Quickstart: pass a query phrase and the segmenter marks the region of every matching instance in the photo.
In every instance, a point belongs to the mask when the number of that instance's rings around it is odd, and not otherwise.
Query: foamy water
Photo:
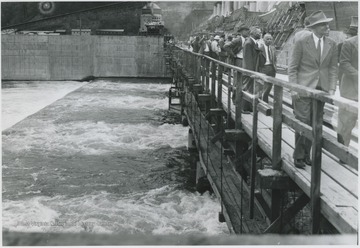
[[[7,201],[3,202],[3,210],[10,212],[3,217],[3,227],[14,231],[61,232],[80,232],[84,231],[100,233],[120,233],[133,234],[137,233],[158,234],[192,234],[196,233],[217,234],[227,232],[226,225],[219,225],[216,217],[220,208],[216,199],[207,193],[203,195],[182,191],[169,186],[164,187],[144,192],[122,196],[120,200],[117,195],[104,192],[69,199],[65,196],[47,197],[35,197],[23,202]]]
[[[7,129],[28,116],[33,114],[69,93],[86,84],[87,83],[74,81],[48,82],[37,81],[35,82],[11,82],[11,87],[3,87],[1,92],[2,102],[2,130]]]
[[[81,86],[80,90],[72,93],[3,132],[3,228],[13,231],[66,232],[124,233],[171,234],[228,234],[226,223],[218,223],[217,216],[221,206],[214,196],[207,194],[201,195],[184,189],[189,168],[186,150],[188,127],[160,122],[161,115],[167,108],[168,100],[166,94],[170,86],[165,84],[141,84],[98,81]],[[15,116],[3,102],[3,110]],[[40,91],[38,97],[45,93]]]
[[[54,153],[60,153],[64,155],[72,155],[80,153],[85,154],[103,154],[115,152],[119,150],[156,149],[165,146],[169,146],[173,148],[184,146],[187,139],[187,128],[180,125],[164,124],[160,125],[154,125],[146,123],[132,124],[134,125],[124,124],[110,124],[103,122],[99,122],[95,123],[90,121],[61,124],[56,125],[51,122],[45,121],[39,121],[36,126],[17,132],[6,132],[2,139],[7,145],[4,150],[20,154],[26,151],[41,149],[45,153],[51,154]],[[20,138],[22,142],[21,146],[17,145]]]

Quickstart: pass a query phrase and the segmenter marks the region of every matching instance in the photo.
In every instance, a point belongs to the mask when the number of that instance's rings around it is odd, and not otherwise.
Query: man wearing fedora
[[[308,23],[307,27],[312,33],[299,38],[295,43],[289,57],[289,64],[288,68],[289,82],[315,89],[327,92],[331,95],[335,93],[337,78],[337,46],[335,42],[327,36],[329,32],[329,23],[334,18],[327,18],[322,10],[313,13],[307,18]],[[305,164],[311,166],[310,153],[312,142],[300,133],[295,133],[294,163],[297,168],[304,168]],[[301,96],[298,94],[293,94],[293,104],[295,117],[299,120],[311,126],[312,120],[312,98]]]
[[[356,35],[344,41],[341,50],[339,62],[340,69],[342,73],[340,84],[340,95],[345,98],[356,101],[358,101],[358,35],[357,37],[358,27],[358,16],[354,17],[351,17],[351,23],[347,33],[351,33]],[[351,136],[351,132],[356,124],[357,119],[357,114],[348,111],[340,107],[338,115],[338,141],[348,147],[350,142]]]

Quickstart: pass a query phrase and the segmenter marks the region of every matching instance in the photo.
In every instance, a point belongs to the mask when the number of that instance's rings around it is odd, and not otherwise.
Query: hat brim
[[[308,25],[305,26],[307,27],[312,27],[318,24],[323,23],[327,23],[332,21],[334,19],[332,18],[325,18],[327,19],[320,20],[313,23],[311,23]]]

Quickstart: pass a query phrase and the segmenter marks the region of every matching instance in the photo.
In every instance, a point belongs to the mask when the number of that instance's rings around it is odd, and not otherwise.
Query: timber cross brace
[[[302,209],[310,203],[310,219],[311,233],[316,234],[321,233],[323,228],[319,223],[328,222],[338,233],[357,233],[357,186],[352,182],[357,181],[358,160],[357,153],[337,142],[335,137],[323,126],[323,103],[339,106],[356,113],[358,111],[356,102],[337,99],[321,91],[311,89],[259,73],[243,69],[173,45],[168,47],[173,81],[184,93],[182,100],[183,112],[187,119],[193,132],[199,156],[200,168],[204,170],[211,185],[221,202],[227,224],[236,233],[251,232],[255,233],[286,232],[286,224]],[[296,119],[286,103],[290,91],[312,98],[314,110],[312,126],[307,125]],[[295,168],[292,156],[295,131],[312,140],[312,166],[301,169]],[[266,82],[275,85],[269,104],[262,101],[257,94],[251,94],[243,90],[243,75],[253,78],[256,84]],[[241,110],[244,100],[252,104],[252,114],[243,114]],[[282,202],[289,192],[296,192],[294,199],[285,206]],[[267,221],[263,226],[255,222],[261,217]],[[346,165],[340,164],[339,159],[346,162]]]

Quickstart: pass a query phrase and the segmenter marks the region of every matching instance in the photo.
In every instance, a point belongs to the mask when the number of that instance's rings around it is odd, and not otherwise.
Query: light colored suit
[[[340,94],[341,96],[351,100],[358,101],[358,83],[359,85],[358,76],[358,36],[355,36],[343,42],[340,55],[340,68],[342,72],[342,79],[340,83]],[[349,145],[351,138],[351,132],[356,124],[357,119],[357,115],[342,108],[339,108],[338,121],[338,134],[340,135],[339,140],[342,143],[347,146]]]
[[[335,90],[337,81],[337,47],[335,41],[327,37],[324,37],[324,44],[321,61],[318,61],[316,49],[312,34],[308,34],[295,42],[294,46],[289,58],[289,64],[288,68],[289,82],[309,87],[314,89],[319,85],[323,91]]]
[[[314,89],[316,88],[328,92],[336,89],[337,77],[337,63],[338,58],[336,42],[327,37],[324,37],[323,49],[321,57],[319,61],[315,44],[312,33],[303,36],[296,40],[290,55],[288,68],[289,82],[305,86]],[[293,100],[294,114],[297,119],[311,126],[312,114],[312,99],[305,97],[294,97]],[[312,142],[304,136],[297,132],[295,132],[295,138],[294,159],[305,159],[310,157],[310,151]]]
[[[358,101],[358,35],[348,39],[344,41],[341,49],[340,58],[340,68],[343,73],[342,78],[340,85],[340,95],[345,98],[353,100]]]

